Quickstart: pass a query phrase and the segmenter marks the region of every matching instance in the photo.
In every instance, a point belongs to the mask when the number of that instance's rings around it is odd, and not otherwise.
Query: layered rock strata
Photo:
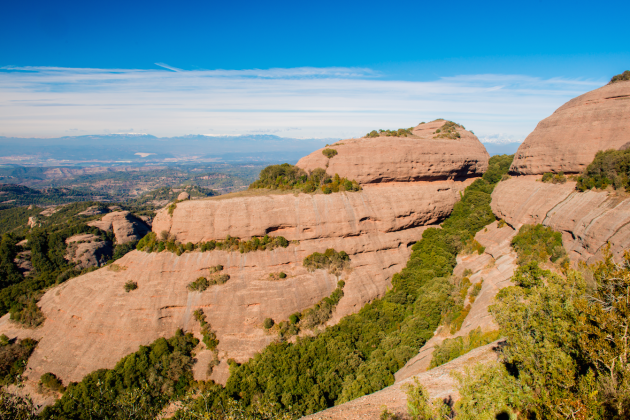
[[[316,151],[298,161],[297,166],[307,171],[311,171],[317,168],[325,168],[329,175],[337,174],[348,179],[355,180],[361,184],[385,182],[400,182],[443,179],[455,179],[482,175],[487,169],[489,155],[477,137],[470,132],[458,127],[456,130],[460,137],[455,139],[435,138],[435,131],[444,125],[444,119],[419,125],[412,130],[413,137],[386,137],[351,139],[343,140],[328,147],[337,151],[337,155],[329,159],[323,155],[322,149]]]
[[[571,100],[558,109],[549,117],[541,121],[518,149],[510,170],[513,174],[532,175],[553,172],[578,173],[583,171],[593,160],[598,150],[618,149],[630,141],[630,81],[621,81],[596,89]]]
[[[575,190],[575,182],[570,181],[563,184],[540,183],[540,177],[532,176],[519,176],[499,183],[493,192],[491,207],[496,216],[503,219],[514,228],[518,230],[523,224],[535,224],[540,223],[562,233],[563,244],[572,260],[583,260],[590,263],[600,258],[605,245],[610,242],[612,254],[619,258],[630,246],[630,198],[626,194],[607,191],[595,191],[579,192]]]
[[[338,278],[321,269],[310,273],[301,265],[306,256],[330,248],[347,251],[351,259],[351,271],[341,276],[346,282],[344,294],[334,313],[333,322],[345,315],[358,311],[365,303],[383,295],[391,283],[391,276],[403,268],[410,254],[410,245],[417,241],[426,227],[439,222],[449,214],[461,191],[473,180],[369,185],[359,192],[329,194],[286,194],[184,201],[178,203],[171,216],[166,209],[158,213],[152,226],[155,232],[167,231],[183,243],[223,239],[228,235],[243,238],[260,235],[284,236],[293,242],[286,248],[245,253],[221,251],[188,252],[178,256],[170,252],[152,253],[133,251],[112,265],[68,281],[45,294],[39,303],[47,319],[36,332],[15,331],[5,316],[0,322],[0,332],[17,335],[35,334],[41,341],[28,362],[33,381],[46,372],[53,372],[65,382],[79,380],[88,373],[100,368],[111,368],[124,356],[160,337],[172,336],[178,327],[198,333],[200,329],[192,314],[202,307],[220,342],[218,348],[221,364],[214,370],[212,378],[223,383],[227,380],[227,358],[243,363],[275,339],[276,335],[263,329],[262,322],[267,317],[281,322],[294,313],[313,306],[335,289]],[[209,268],[220,264],[231,279],[225,284],[212,286],[204,292],[190,292],[186,286],[201,276],[209,276]],[[285,280],[271,282],[269,274],[281,272],[288,274]],[[196,379],[206,379],[206,365],[194,369]],[[128,293],[123,289],[126,281],[135,281],[139,288]],[[206,349],[197,353],[199,362],[212,358]]]

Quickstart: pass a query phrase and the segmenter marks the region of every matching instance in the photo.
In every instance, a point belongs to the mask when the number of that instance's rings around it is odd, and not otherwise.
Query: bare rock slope
[[[412,130],[413,137],[386,137],[351,139],[343,140],[328,147],[337,151],[337,155],[329,159],[323,155],[322,148],[299,160],[297,166],[307,171],[311,171],[317,168],[326,168],[327,173],[331,175],[338,174],[342,177],[357,181],[361,184],[398,181],[404,182],[409,181],[462,178],[481,175],[486,171],[489,157],[488,153],[475,135],[459,127],[455,129],[461,137],[455,139],[435,138],[435,132],[445,124],[443,119],[419,125]]]
[[[0,321],[0,332],[11,336],[32,336],[41,340],[29,361],[29,380],[36,381],[44,372],[53,372],[65,382],[81,380],[85,375],[99,368],[111,368],[124,356],[160,337],[172,336],[178,327],[200,335],[200,326],[193,316],[194,310],[202,308],[217,335],[220,364],[214,369],[211,378],[223,384],[228,379],[227,358],[243,363],[275,339],[277,335],[262,328],[264,319],[285,320],[293,313],[312,307],[336,288],[338,278],[324,270],[307,271],[303,266],[305,256],[331,248],[350,254],[350,268],[340,276],[345,280],[344,295],[328,323],[334,323],[344,316],[357,311],[366,303],[384,294],[391,283],[392,275],[403,268],[410,254],[410,245],[419,240],[425,228],[440,222],[449,215],[462,190],[474,180],[465,176],[480,174],[487,165],[487,154],[479,142],[478,157],[433,161],[436,150],[424,154],[439,174],[429,176],[431,181],[367,183],[362,191],[321,194],[274,193],[260,190],[199,200],[187,200],[159,211],[152,223],[152,230],[160,236],[164,231],[182,243],[225,239],[228,235],[247,240],[254,236],[282,236],[291,241],[289,247],[241,254],[237,251],[191,251],[178,256],[167,251],[150,253],[133,251],[111,265],[68,281],[47,292],[39,302],[47,320],[36,331],[18,330],[4,316]],[[140,237],[142,224],[125,212],[117,211],[92,224],[104,230],[113,229],[119,244]],[[226,283],[211,286],[203,292],[190,291],[186,286],[200,277],[209,277],[212,267],[222,265],[222,272],[230,277]],[[207,379],[207,363],[213,356],[200,345],[194,373],[196,379]],[[124,286],[127,281],[137,282],[138,289],[126,293]],[[357,148],[357,159],[373,151],[368,148]],[[461,174],[457,181],[441,174]],[[439,149],[441,143],[435,139],[433,147]],[[403,179],[407,181],[420,178],[414,175]],[[279,271],[288,275],[278,281]],[[423,148],[416,138],[415,148]]]
[[[630,81],[622,81],[607,85],[572,99],[557,110],[549,117],[541,121],[536,128],[525,140],[518,150],[510,170],[514,174],[529,175],[541,174],[548,172],[578,173],[583,171],[587,165],[591,163],[598,150],[617,149],[630,141]]]
[[[601,257],[603,247],[610,243],[612,253],[618,257],[630,247],[630,198],[626,194],[607,191],[595,191],[579,192],[575,190],[575,181],[564,184],[550,184],[540,182],[540,177],[530,176],[513,177],[499,184],[493,192],[491,206],[496,216],[503,219],[516,229],[525,224],[535,224],[540,223],[562,233],[564,245],[572,259],[592,262]]]
[[[113,231],[117,244],[122,244],[139,240],[148,233],[150,229],[146,222],[136,217],[128,211],[116,211],[107,214],[100,220],[89,222],[88,225],[97,227],[104,231]]]

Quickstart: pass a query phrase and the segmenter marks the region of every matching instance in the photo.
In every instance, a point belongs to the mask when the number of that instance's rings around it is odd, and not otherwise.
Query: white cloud
[[[589,81],[557,78],[542,79],[524,75],[465,75],[429,81],[386,80],[383,74],[364,68],[315,68],[185,71],[160,63],[165,69],[145,70],[123,69],[88,69],[41,67],[5,67],[0,69],[0,122],[5,136],[31,136],[50,137],[64,134],[71,128],[91,133],[118,132],[121,127],[134,127],[136,131],[161,136],[170,136],[214,132],[228,134],[278,132],[287,137],[343,137],[359,136],[375,128],[394,128],[407,127],[437,118],[447,118],[461,123],[489,142],[497,142],[503,139],[523,139],[544,118],[569,99],[602,85],[605,81]]]

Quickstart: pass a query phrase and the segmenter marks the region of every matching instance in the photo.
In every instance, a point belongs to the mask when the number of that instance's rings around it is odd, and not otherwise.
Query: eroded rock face
[[[524,224],[534,224],[541,223],[562,233],[564,245],[571,259],[592,262],[601,257],[604,246],[610,241],[612,254],[619,257],[630,247],[630,198],[607,191],[595,191],[579,192],[575,190],[575,181],[564,184],[551,184],[539,182],[540,177],[532,176],[519,176],[499,183],[493,192],[491,206],[495,215],[503,219],[517,230]]]
[[[630,140],[630,81],[622,81],[599,88],[571,100],[558,109],[549,117],[541,121],[518,149],[510,171],[517,174],[530,175],[552,172],[578,173],[583,171],[593,160],[598,150],[618,149]]]
[[[373,232],[391,232],[439,222],[449,215],[455,202],[459,200],[459,194],[471,181],[462,182],[452,181],[406,183],[391,183],[380,185],[367,185],[359,192],[324,194],[295,194],[256,195],[228,199],[220,197],[180,202],[170,216],[165,208],[157,214],[153,222],[153,231],[159,235],[164,231],[173,235],[182,243],[225,239],[227,235],[248,239],[254,236],[283,236],[289,240],[309,240],[355,236]]]
[[[317,168],[325,168],[328,174],[355,180],[362,184],[399,181],[399,182],[462,178],[482,175],[487,169],[489,156],[484,147],[474,134],[461,128],[456,129],[461,137],[457,139],[433,139],[435,131],[446,122],[441,120],[419,125],[412,130],[415,138],[395,137],[364,138],[343,140],[328,147],[336,150],[338,154],[330,159],[322,154],[322,148],[299,160],[297,166],[309,172]]]
[[[243,363],[275,339],[276,335],[263,330],[262,322],[268,317],[280,322],[293,313],[311,307],[334,290],[339,279],[323,270],[309,272],[302,266],[305,256],[331,248],[350,254],[352,271],[341,276],[345,281],[344,294],[333,315],[332,323],[348,314],[356,312],[366,303],[383,295],[391,284],[391,277],[404,267],[410,254],[410,246],[418,240],[427,226],[446,218],[467,182],[447,181],[366,186],[362,192],[324,195],[279,195],[185,201],[178,203],[172,217],[165,211],[159,213],[154,222],[154,231],[168,230],[183,242],[197,242],[224,238],[228,234],[242,238],[269,233],[300,241],[285,248],[245,253],[220,251],[188,252],[178,256],[170,252],[150,253],[132,251],[115,264],[70,280],[47,293],[39,302],[47,320],[37,331],[41,340],[29,361],[30,379],[37,380],[44,372],[53,372],[65,381],[76,381],[98,368],[112,368],[119,359],[160,337],[170,337],[178,327],[199,334],[200,328],[193,316],[194,310],[202,307],[220,342],[218,349],[221,362],[211,377],[222,384],[228,379],[227,358]],[[226,284],[212,286],[202,293],[189,291],[186,286],[199,277],[209,275],[209,268],[221,264],[230,278]],[[269,274],[282,271],[289,276],[284,280],[270,281]],[[139,289],[126,293],[123,285],[129,280],[137,282]],[[206,379],[206,365],[194,369],[196,379]],[[209,360],[208,350],[199,350],[197,357],[199,361]],[[0,332],[4,332],[7,324],[0,319]],[[26,333],[5,330],[18,336]]]
[[[139,240],[149,232],[150,230],[149,226],[142,220],[136,217],[128,211],[116,211],[105,215],[100,221],[87,222],[89,226],[94,226],[104,231],[113,231],[117,244],[122,244]]]
[[[66,239],[67,248],[66,259],[75,263],[79,268],[98,267],[104,264],[111,258],[113,250],[111,242],[107,241],[103,241],[100,237],[92,234],[79,234]]]

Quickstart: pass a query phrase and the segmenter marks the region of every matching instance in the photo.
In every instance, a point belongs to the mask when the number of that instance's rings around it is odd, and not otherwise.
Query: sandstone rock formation
[[[98,267],[104,264],[111,258],[113,250],[112,245],[109,241],[104,241],[98,236],[91,234],[78,234],[66,239],[67,249],[66,259],[75,263],[78,268]]]
[[[227,380],[227,358],[243,363],[276,338],[261,326],[264,319],[285,320],[293,313],[313,306],[335,289],[339,279],[323,270],[308,272],[302,265],[305,256],[331,248],[347,252],[351,259],[351,271],[341,276],[346,282],[343,297],[333,313],[332,324],[345,315],[358,311],[365,303],[383,295],[391,284],[391,277],[406,265],[411,246],[428,226],[437,224],[449,215],[462,190],[473,181],[466,175],[479,175],[487,165],[487,154],[479,142],[462,131],[461,149],[480,147],[475,157],[456,156],[451,145],[440,154],[441,140],[431,140],[432,153],[417,153],[414,161],[407,161],[407,167],[429,161],[422,169],[433,181],[411,181],[426,175],[380,177],[379,181],[398,179],[411,182],[366,183],[362,191],[329,194],[275,193],[260,191],[178,202],[172,211],[160,210],[153,221],[153,231],[159,234],[165,231],[182,243],[225,239],[227,235],[244,239],[263,235],[282,236],[293,242],[286,248],[245,253],[223,251],[187,252],[179,256],[169,252],[151,253],[133,251],[112,265],[70,280],[45,294],[39,303],[47,321],[36,331],[40,342],[29,361],[30,379],[35,381],[44,372],[53,372],[65,382],[76,381],[98,368],[112,368],[119,359],[160,337],[173,335],[178,327],[199,334],[200,327],[191,314],[195,309],[203,308],[209,322],[217,334],[220,363],[211,378],[223,383]],[[129,212],[113,212],[90,224],[105,230],[114,230],[118,244],[141,236],[136,229],[140,221],[132,221]],[[209,268],[221,264],[230,278],[226,284],[212,286],[204,292],[190,292],[186,286],[201,276],[208,276]],[[0,331],[22,336],[33,332],[14,331],[4,316],[0,321]],[[269,274],[282,271],[288,275],[283,281],[269,281]],[[204,366],[193,369],[196,379],[206,379],[206,370]],[[139,287],[127,294],[123,286],[128,281],[136,281]],[[210,357],[208,349],[197,352],[197,360],[207,362]],[[422,149],[422,139],[412,139],[416,149]],[[355,153],[372,154],[373,149],[359,148]],[[414,148],[406,144],[404,153],[412,153]]]
[[[549,117],[540,122],[536,128],[525,140],[518,150],[510,170],[514,174],[529,175],[541,174],[548,172],[578,173],[583,171],[587,165],[591,163],[598,150],[618,149],[630,140],[630,81],[620,81],[597,89],[572,99],[557,110]]]
[[[338,174],[342,177],[357,181],[361,184],[400,181],[398,182],[462,178],[482,175],[487,168],[489,155],[475,135],[468,131],[458,128],[461,138],[455,139],[434,139],[435,131],[444,124],[444,119],[419,125],[412,130],[414,137],[386,137],[351,139],[343,140],[330,146],[339,153],[330,159],[322,154],[322,149],[316,151],[298,161],[297,166],[307,171],[311,171],[317,168],[326,168],[327,173],[331,175]]]
[[[380,185],[368,185],[360,192],[328,194],[258,194],[233,197],[223,196],[178,203],[171,216],[166,209],[159,211],[153,222],[153,231],[159,234],[165,230],[183,243],[225,239],[227,235],[240,238],[269,235],[283,236],[289,240],[309,240],[357,236],[371,232],[386,233],[439,222],[449,215],[455,202],[459,200],[458,192],[464,189],[470,182],[441,181],[435,182],[391,183]]]
[[[80,215],[87,216],[91,216],[108,213],[109,211],[110,210],[103,207],[97,206],[92,206],[81,212],[77,214]]]
[[[503,219],[517,230],[521,225],[541,223],[562,233],[564,245],[572,260],[581,260],[592,262],[601,257],[602,248],[609,242],[614,255],[620,257],[624,251],[630,248],[630,198],[623,194],[605,191],[595,191],[579,192],[575,190],[575,181],[564,184],[551,184],[539,182],[540,177],[532,176],[519,176],[499,183],[493,192],[491,206],[496,216]]]
[[[190,199],[190,194],[184,191],[178,195],[177,200],[183,201],[186,200]]]
[[[94,226],[104,231],[113,231],[117,244],[122,244],[139,240],[147,234],[150,230],[149,226],[142,220],[136,217],[128,211],[117,211],[107,214],[99,221],[88,222],[88,226]]]
[[[227,199],[219,197],[178,203],[171,217],[165,209],[155,217],[154,232],[166,230],[183,242],[222,239],[228,234],[244,238],[269,233],[300,241],[286,248],[246,253],[219,251],[185,253],[179,257],[169,252],[153,253],[134,251],[119,259],[116,264],[68,281],[45,295],[39,302],[47,320],[39,330],[42,338],[29,363],[33,378],[50,371],[67,381],[75,381],[94,370],[113,366],[119,359],[162,336],[171,336],[178,327],[199,333],[199,326],[192,316],[194,309],[203,308],[220,342],[218,349],[222,362],[211,378],[221,382],[227,381],[227,358],[246,361],[275,338],[261,327],[264,319],[286,320],[290,314],[312,306],[331,293],[336,288],[337,278],[323,270],[310,273],[302,266],[303,259],[314,252],[322,252],[328,248],[347,251],[351,258],[352,273],[342,276],[346,281],[344,295],[335,312],[336,319],[358,310],[367,302],[384,294],[394,274],[402,269],[410,253],[409,246],[418,240],[427,225],[438,222],[449,214],[462,189],[469,182],[445,181],[366,186],[362,192],[312,195],[303,194],[265,195]],[[187,284],[208,273],[208,268],[220,264],[231,278],[226,284],[213,286],[203,293],[187,291]],[[269,274],[281,271],[289,275],[284,281],[269,281]],[[137,281],[139,288],[127,294],[122,287],[128,280]],[[205,368],[195,370],[198,379],[205,379]],[[198,360],[207,360],[207,349],[198,353]]]

